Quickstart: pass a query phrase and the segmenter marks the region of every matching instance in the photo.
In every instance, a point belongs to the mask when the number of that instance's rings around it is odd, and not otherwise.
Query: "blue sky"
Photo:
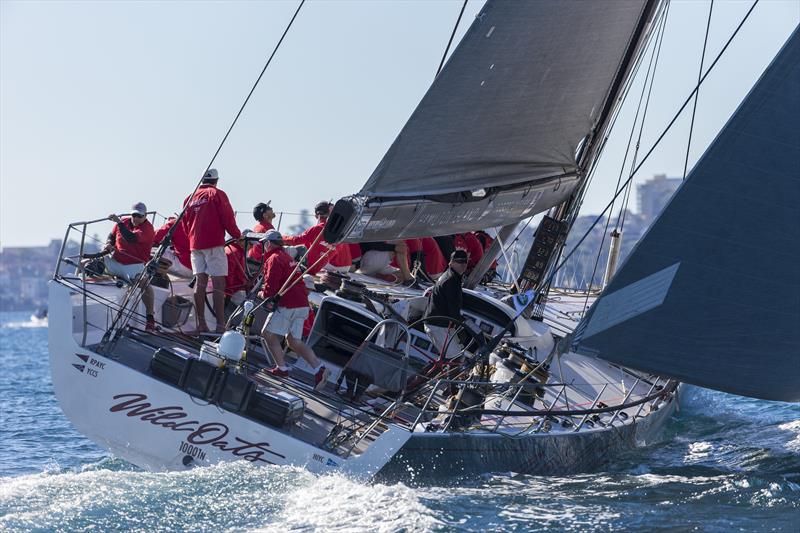
[[[165,214],[176,210],[197,181],[298,3],[294,2],[0,2],[0,244],[7,246],[42,244],[62,235],[67,223],[125,211],[137,200]],[[256,202],[271,200],[276,209],[295,212],[319,201],[354,193],[364,183],[430,84],[461,5],[460,0],[423,2],[403,1],[353,2],[311,0],[306,4],[215,164],[221,174],[220,187],[227,191],[237,209],[248,211]],[[701,91],[690,162],[694,161],[713,138],[800,20],[800,1],[763,0]],[[642,145],[647,149],[689,92],[696,80],[709,2],[700,0],[673,3]],[[585,214],[603,209],[619,171],[632,116],[624,110],[584,206]],[[682,174],[688,113],[643,169],[637,182],[657,173]],[[716,0],[706,63],[714,57],[748,8],[750,1]],[[471,0],[462,22],[460,36],[483,3]],[[243,228],[252,222],[246,214],[239,219]]]

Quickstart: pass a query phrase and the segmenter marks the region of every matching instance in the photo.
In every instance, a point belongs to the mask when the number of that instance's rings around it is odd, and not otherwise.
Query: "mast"
[[[659,7],[659,0],[649,0],[644,6],[640,17],[627,46],[603,104],[602,110],[594,127],[581,144],[578,154],[577,184],[572,195],[561,204],[552,208],[549,213],[541,222],[536,232],[537,237],[531,245],[525,265],[518,281],[522,291],[533,289],[538,291],[537,305],[533,313],[534,317],[541,318],[544,304],[549,290],[550,282],[543,286],[544,280],[550,280],[553,271],[559,259],[568,234],[577,217],[588,183],[587,178],[602,146],[602,142],[609,129],[611,116],[616,108],[621,105],[625,89],[635,64],[645,48],[654,26],[655,16]],[[543,265],[541,257],[547,257]]]

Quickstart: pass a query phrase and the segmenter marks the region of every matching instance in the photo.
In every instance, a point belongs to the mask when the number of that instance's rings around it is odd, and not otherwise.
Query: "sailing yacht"
[[[800,131],[800,35],[795,31],[653,225],[599,296],[562,292],[551,286],[567,234],[630,80],[664,22],[664,4],[647,0],[629,0],[598,3],[488,2],[361,191],[337,201],[323,234],[328,243],[398,240],[498,227],[498,237],[465,283],[463,314],[470,324],[452,321],[449,336],[466,339],[456,359],[425,333],[426,286],[406,287],[357,273],[305,277],[316,316],[306,341],[333,372],[325,387],[315,391],[311,370],[298,360],[290,378],[279,379],[263,371],[273,360],[257,333],[266,316],[252,297],[230,315],[224,336],[186,336],[181,329],[192,320],[189,280],[173,277],[153,286],[160,332],[144,331],[137,287],[87,271],[62,250],[50,288],[50,349],[53,383],[62,408],[79,431],[118,456],[149,470],[178,470],[232,460],[302,466],[314,472],[340,472],[361,478],[455,476],[497,471],[540,474],[567,474],[594,468],[610,460],[616,451],[654,441],[677,407],[681,381],[749,396],[786,401],[800,401],[800,289],[790,266],[800,235]],[[485,281],[484,274],[520,221],[546,212],[516,285]],[[83,234],[98,220],[71,224],[65,237]],[[772,223],[769,230],[740,217],[744,212]]]

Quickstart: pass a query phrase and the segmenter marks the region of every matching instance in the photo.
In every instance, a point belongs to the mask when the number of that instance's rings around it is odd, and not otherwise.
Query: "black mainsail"
[[[574,350],[633,368],[740,395],[773,400],[800,401],[800,30],[796,30],[703,156],[576,329],[573,344]]]
[[[526,2],[488,1],[360,193],[339,202],[325,232],[325,240],[382,240],[444,234],[510,224],[561,203],[573,192],[586,165],[587,145],[604,127],[632,65],[635,53],[649,32],[657,0],[613,0],[601,2],[565,2],[553,0]]]

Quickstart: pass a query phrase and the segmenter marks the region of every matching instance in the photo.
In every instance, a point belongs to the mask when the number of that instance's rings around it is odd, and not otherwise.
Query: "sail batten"
[[[800,80],[800,30],[796,30],[700,160],[579,325],[574,334],[572,349],[637,369],[736,394],[774,400],[800,401],[800,214]],[[639,313],[624,316],[625,292],[674,264],[680,264],[660,303]]]

